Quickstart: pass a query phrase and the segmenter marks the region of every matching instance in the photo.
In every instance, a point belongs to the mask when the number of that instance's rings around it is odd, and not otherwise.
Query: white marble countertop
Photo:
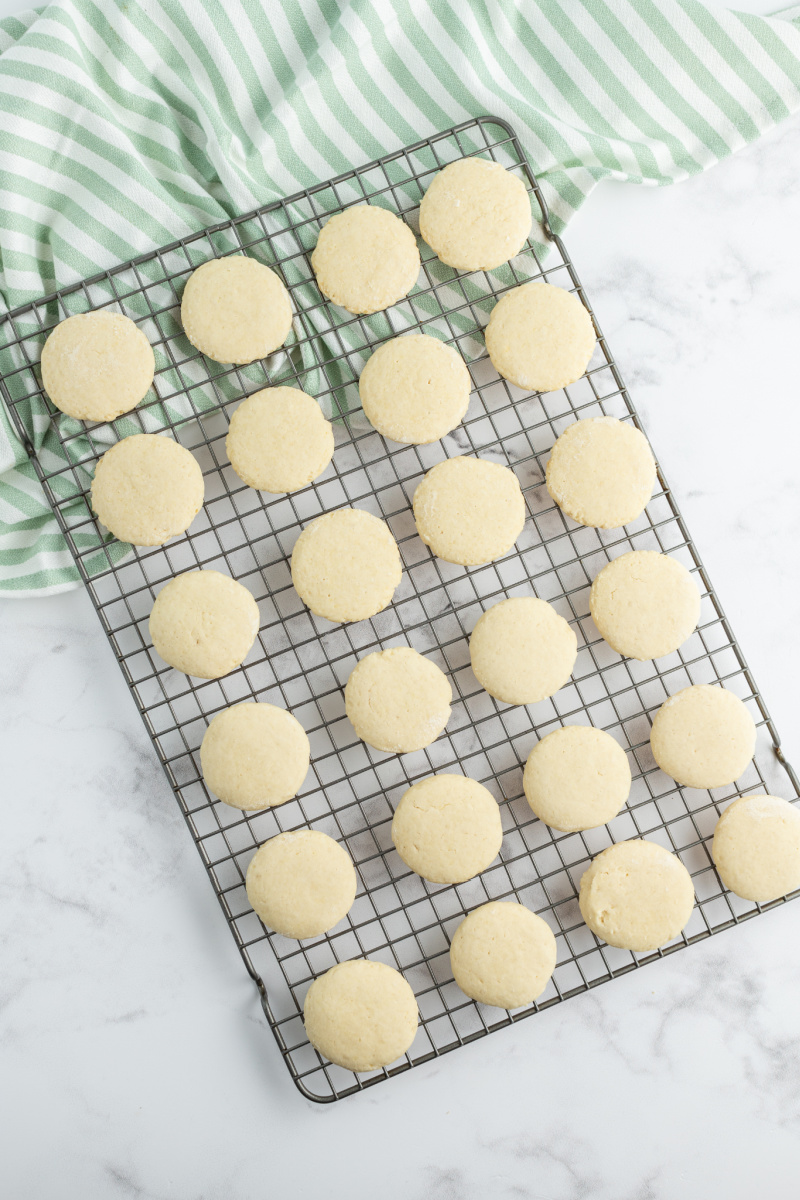
[[[291,1084],[198,857],[86,595],[76,592],[48,599],[0,604],[0,759],[4,766],[0,926],[0,1157],[4,1194],[14,1200],[136,1198],[159,1200],[249,1200],[256,1197],[380,1197],[408,1200],[676,1200],[769,1196],[770,1200],[796,1200],[800,1126],[800,905],[787,906],[339,1104],[324,1108],[304,1101]],[[800,763],[797,522],[800,517],[800,387],[796,363],[800,324],[800,119],[792,119],[755,146],[691,182],[657,191],[605,184],[576,219],[566,241],[728,615],[795,764]]]

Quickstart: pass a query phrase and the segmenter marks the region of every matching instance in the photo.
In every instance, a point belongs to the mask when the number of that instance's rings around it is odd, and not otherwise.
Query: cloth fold
[[[739,149],[800,106],[800,8],[768,17],[708,8],[694,0],[240,0],[58,0],[0,25],[0,313],[190,233],[313,184],[473,116],[490,113],[512,122],[538,175],[559,233],[603,177],[658,187],[686,179]],[[0,593],[19,596],[50,593],[78,585],[76,570],[24,449],[0,405]]]

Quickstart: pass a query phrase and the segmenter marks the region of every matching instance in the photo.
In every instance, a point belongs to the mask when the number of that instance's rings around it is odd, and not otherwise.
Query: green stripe
[[[765,105],[773,104],[772,113],[775,119],[779,120],[789,115],[789,110],[770,82],[754,65],[728,32],[712,19],[710,12],[703,5],[692,4],[687,7],[688,15],[710,44],[714,44],[716,49],[725,59],[729,66]]]
[[[705,64],[700,55],[684,40],[680,38],[652,0],[640,0],[643,17],[672,57],[686,72],[692,80],[734,125],[745,141],[753,141],[758,135],[758,128],[750,115],[739,101],[733,97]]]
[[[419,85],[398,49],[394,46],[390,31],[401,24],[397,19],[394,26],[385,26],[373,8],[366,8],[361,15],[370,29],[376,51],[390,73],[394,82],[402,89],[405,95],[413,98],[416,108],[424,114],[430,130],[442,129],[453,123],[452,108],[448,111],[443,109],[425,89]],[[399,140],[406,143],[416,140],[426,131],[406,126],[398,131]],[[393,125],[391,107],[384,117],[388,124]],[[430,69],[430,64],[426,56],[421,54],[426,66]],[[453,97],[458,102],[458,95]]]
[[[796,102],[800,80],[798,76],[798,66],[796,54],[791,52],[778,33],[778,29],[769,22],[760,21],[749,14],[739,12],[732,15],[745,27],[790,82],[792,87],[794,104],[791,111],[796,111]],[[776,121],[780,119],[785,108],[780,94],[776,91],[771,98],[765,99],[765,106]],[[800,16],[797,21],[800,26]]]
[[[129,134],[150,158],[162,161],[174,171],[187,174],[201,181],[207,160],[199,144],[202,134],[192,112],[177,96],[160,86],[171,111],[165,111],[164,105],[154,98],[145,98],[118,84],[104,66],[103,61],[88,46],[77,62],[88,61],[92,64],[92,74],[97,80],[99,90],[96,97],[80,93],[81,102],[89,104],[96,103],[101,115],[105,115],[105,96],[128,113],[130,121]],[[137,119],[144,119],[158,124],[178,141],[178,149],[170,150],[151,136],[135,128]],[[146,89],[152,86],[152,73],[129,46],[126,56],[126,68]],[[110,41],[104,36],[109,30],[102,24],[95,30],[109,54],[118,38]],[[59,18],[66,22],[66,12],[57,9]],[[58,53],[59,43],[53,39],[53,53]],[[188,137],[186,131],[190,126],[194,136]]]
[[[263,19],[263,9],[257,0],[242,0],[253,32],[258,38],[266,56],[271,64],[277,80],[287,98],[291,97],[293,109],[306,135],[315,146],[322,157],[332,164],[341,158],[341,153],[329,135],[324,121],[312,111],[296,81],[291,65],[285,55],[279,39],[274,33],[270,24]],[[288,132],[275,123],[275,127],[269,131],[276,137],[276,147],[283,163],[289,164],[299,183],[306,182],[307,168],[292,145]],[[308,27],[304,24],[304,31],[308,36]]]
[[[610,171],[623,171],[622,165],[607,139],[615,136],[613,127],[594,103],[572,81],[566,69],[559,63],[533,28],[526,23],[524,39],[527,51],[532,54],[548,77],[573,110],[585,123],[586,129],[581,128],[580,133],[590,145],[603,167]],[[526,82],[524,73],[519,69],[512,54],[504,47],[498,46],[501,64],[518,89],[524,92]],[[567,162],[573,153],[563,136],[558,142],[550,141],[554,152],[561,160]],[[552,119],[557,119],[557,115],[541,96],[541,109]],[[558,30],[558,22],[553,19],[554,13],[547,16],[554,29],[563,36],[565,29]],[[634,146],[634,152],[638,158],[642,148]],[[649,155],[651,170],[656,164]],[[571,39],[567,36],[563,39],[569,43]]]
[[[634,91],[606,67],[600,55],[584,32],[571,21],[566,11],[559,8],[547,11],[549,21],[571,47],[608,97],[616,104],[641,131],[644,138],[663,144],[675,162],[677,155],[686,155],[686,149],[672,133],[659,123],[639,100]],[[670,177],[664,175],[648,145],[642,142],[633,142],[631,146],[641,170],[640,179],[646,178],[668,182]],[[605,123],[607,136],[616,137],[610,121]],[[573,87],[572,92],[580,92]]]
[[[725,157],[730,151],[728,145],[717,131],[693,109],[666,76],[667,64],[661,69],[652,60],[642,76],[659,98],[685,125],[694,130],[699,142],[717,158]],[[643,65],[639,45],[605,0],[595,0],[592,11],[594,17],[628,61],[633,72]],[[701,169],[697,159],[685,148],[674,155],[675,161],[692,175]]]
[[[124,144],[110,143],[74,120],[69,126],[69,137],[74,144],[103,159],[122,173],[134,178],[140,167],[140,160],[129,152]],[[219,207],[209,205],[207,196],[182,189],[176,195],[170,181],[160,178],[159,198],[164,205],[172,208],[177,216],[184,219],[187,207],[203,214],[205,221],[213,220]],[[167,152],[148,136],[139,135],[138,146],[142,156],[161,162],[176,174],[180,172],[180,157],[172,154],[169,162]],[[26,106],[27,120],[55,133],[60,132],[58,124],[53,122],[53,113],[43,105],[29,102]],[[16,95],[0,90],[0,110],[7,112],[12,120],[19,103]],[[8,131],[0,139],[0,147],[10,153],[19,152],[19,145],[24,140]],[[17,68],[8,72],[6,77],[25,79]],[[93,170],[76,161],[74,165],[76,170]],[[134,220],[143,218],[143,210],[139,206]],[[70,95],[70,99],[80,104],[80,95]],[[52,153],[43,147],[45,156]]]
[[[17,153],[20,158],[29,160],[27,174],[5,175],[3,181],[6,190],[35,203],[48,206],[58,199],[53,188],[34,179],[31,167],[44,164],[55,169],[47,174],[57,175],[58,159],[49,156],[44,149],[29,141],[19,146]],[[51,236],[54,259],[62,259],[85,276],[96,273],[99,264],[76,244],[64,242],[59,232],[53,230]],[[110,261],[123,261],[131,252],[131,245],[101,222],[96,214],[93,222],[87,233],[108,251]],[[98,176],[83,169],[78,170],[67,160],[62,160],[67,169],[63,179],[73,178],[84,187]],[[77,221],[81,219],[80,200],[63,207],[66,216]],[[156,223],[161,232],[161,242],[167,241],[171,234]],[[122,208],[122,197],[118,202]]]
[[[0,591],[13,597],[15,593],[26,592],[34,592],[45,594],[49,591],[60,589],[66,584],[78,584],[79,576],[77,568],[71,563],[62,567],[49,567],[34,571],[29,574],[0,580]]]

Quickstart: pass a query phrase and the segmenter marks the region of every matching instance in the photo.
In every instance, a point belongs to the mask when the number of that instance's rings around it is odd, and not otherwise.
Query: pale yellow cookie
[[[526,391],[549,392],[571,384],[584,374],[594,351],[596,337],[589,313],[575,294],[537,280],[514,288],[501,299],[492,311],[485,333],[486,346],[492,363],[499,374]]]
[[[631,523],[641,514],[651,497],[657,476],[656,465],[646,437],[632,425],[609,416],[579,420],[568,426],[554,444],[546,469],[546,486],[551,497],[568,516],[582,525],[607,529],[620,527]]]
[[[334,449],[333,429],[316,401],[298,388],[283,386],[264,389],[249,396],[233,413],[226,439],[226,448],[233,470],[249,486],[272,493],[292,492],[304,487],[321,474],[331,461]]]
[[[577,656],[577,637],[570,625],[546,601],[533,597],[520,597],[503,600],[491,606],[479,619],[470,638],[470,653],[472,668],[479,682],[494,697],[509,704],[535,704],[558,691],[570,678]]]
[[[309,1041],[322,1055],[341,1067],[357,1072],[374,1070],[391,1064],[408,1050],[416,1035],[418,1020],[416,999],[410,986],[399,972],[383,963],[366,959],[356,959],[335,965],[311,984],[304,1003],[304,1024]]]
[[[432,883],[449,884],[465,882],[486,869],[499,853],[503,835],[500,811],[496,800],[484,786],[463,775],[444,773],[421,780],[405,792],[394,814],[391,832],[393,842],[402,860],[416,873]]]
[[[89,421],[110,421],[134,408],[144,397],[152,384],[155,367],[154,353],[146,336],[132,320],[118,313],[98,311],[71,316],[59,323],[47,338],[41,353],[42,384],[54,405],[68,416]]]
[[[712,844],[712,857],[724,886],[745,899],[766,903],[800,888],[800,811],[787,801],[770,795],[760,794],[739,798],[726,809],[717,823]]]
[[[331,217],[322,228],[311,261],[320,291],[331,301],[355,314],[367,314],[388,308],[406,296],[416,282],[420,271],[420,258],[413,232],[399,217],[377,205],[361,204]]]
[[[682,690],[665,701],[658,711],[653,722],[650,741],[652,752],[658,766],[680,784],[695,788],[715,788],[733,783],[747,768],[755,752],[756,728],[752,717],[743,702],[731,691],[717,685],[695,685]]]
[[[286,341],[292,326],[292,309],[288,292],[279,276],[267,266],[250,257],[235,255],[206,262],[195,270],[186,282],[181,305],[181,319],[188,341],[209,358],[220,363],[246,364],[269,356]]]
[[[160,545],[184,532],[200,511],[204,498],[204,480],[199,464],[191,453],[168,435],[136,434],[125,438],[108,449],[97,463],[91,489],[91,505],[101,522],[118,540],[141,546]]]
[[[511,901],[494,901],[483,905],[470,913],[455,931],[450,950],[451,966],[456,983],[467,996],[481,1003],[507,1009],[522,1007],[537,999],[544,991],[555,969],[557,956],[557,947],[555,937],[546,922],[521,904]]]
[[[241,664],[255,642],[260,622],[258,606],[248,589],[228,576],[209,568],[184,573],[175,577],[159,592],[150,614],[149,629],[155,650],[169,665],[194,677],[211,679],[222,677]]]
[[[611,846],[595,857],[580,882],[579,905],[585,922],[598,937],[615,947],[642,952],[656,949],[677,937],[689,921],[694,905],[694,890],[691,877],[679,858],[656,843],[645,840],[630,840]]]
[[[411,648],[397,647],[372,653],[361,659],[351,673],[345,688],[346,713],[359,737],[378,750],[393,753],[408,753],[419,750],[433,742],[443,730],[449,718],[453,692],[448,678],[434,663]]]
[[[608,644],[620,654],[640,661],[656,659],[674,652],[690,637],[700,618],[701,596],[690,572],[675,558],[653,551],[632,551],[615,559],[602,569],[593,581],[590,594],[590,611],[597,629]]]
[[[344,847],[322,832],[306,829],[277,835],[261,846],[251,861],[246,874],[246,891],[251,905],[266,927],[288,938],[302,939],[316,937],[330,930],[344,918],[352,906],[357,888],[357,876],[351,859]]]
[[[532,225],[531,205],[524,182],[497,163],[480,157],[469,157],[450,163],[435,176],[422,199],[419,216],[421,236],[445,264],[462,271],[491,270],[518,254],[524,246]]]
[[[200,751],[201,766],[205,785],[225,803],[241,810],[250,811],[281,805],[294,797],[302,785],[308,771],[310,756],[309,740],[301,724],[284,709],[262,702],[242,702],[224,710],[212,719],[203,738]]]
[[[364,412],[371,424],[384,436],[398,442],[422,444],[440,439],[460,423],[468,409],[471,384],[469,371],[458,352],[435,337],[408,333],[384,343],[369,357],[359,380],[359,390]]]
[[[313,521],[302,531],[295,545],[291,559],[292,582],[300,597],[313,613],[334,622],[360,621],[376,614],[389,604],[402,576],[402,565],[398,547],[386,523],[362,509],[345,508],[324,514]]]
[[[525,504],[519,483],[513,471],[494,462],[474,457],[459,456],[442,461],[427,472],[414,494],[413,509],[417,530],[423,542],[442,560],[466,566],[482,564],[503,556],[512,548],[523,527],[525,519]]]
[[[525,795],[532,810],[545,824],[562,832],[576,832],[601,826],[612,820],[624,806],[630,793],[632,778],[627,756],[621,746],[608,734],[592,727],[574,725],[553,731],[534,746],[527,760],[523,780]]]

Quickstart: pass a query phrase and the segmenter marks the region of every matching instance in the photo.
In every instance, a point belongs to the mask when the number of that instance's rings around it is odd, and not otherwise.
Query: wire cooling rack
[[[513,285],[540,278],[575,291],[592,312],[562,242],[551,233],[543,197],[512,129],[500,119],[485,117],[470,121],[330,181],[139,258],[11,313],[0,324],[2,389],[185,817],[292,1078],[305,1097],[322,1102],[347,1096],[753,916],[762,908],[725,892],[713,868],[708,845],[720,810],[735,796],[757,790],[798,797],[798,780],[783,759],[779,739],[662,475],[646,513],[625,529],[603,531],[577,526],[555,507],[544,486],[544,465],[554,440],[575,418],[606,414],[640,424],[602,334],[585,378],[555,394],[527,394],[499,378],[486,356],[482,331],[497,297]],[[421,280],[406,300],[383,313],[359,319],[328,303],[316,288],[309,260],[321,223],[332,213],[365,200],[400,212],[416,233],[419,200],[434,174],[448,161],[478,152],[514,171],[529,188],[538,219],[530,245],[510,264],[490,273],[459,274],[441,264],[423,243]],[[87,495],[96,459],[111,443],[133,432],[167,430],[195,454],[204,471],[207,503],[187,534],[159,549],[131,548],[115,542],[93,519]],[[414,988],[422,1019],[409,1054],[390,1069],[355,1075],[324,1061],[306,1040],[300,1013],[310,981],[336,962],[364,954],[397,967]],[[85,425],[55,412],[43,394],[38,364],[44,339],[59,320],[97,307],[120,311],[136,320],[154,347],[158,366],[153,391],[135,412],[108,425]],[[645,836],[676,852],[692,874],[698,903],[683,935],[657,952],[636,955],[600,943],[581,921],[576,890],[589,859],[614,841]],[[310,615],[291,586],[288,557],[304,523],[343,504],[360,506],[386,519],[400,545],[405,574],[391,606],[370,620],[338,626]],[[243,368],[216,365],[191,347],[179,326],[179,299],[189,272],[212,256],[245,252],[278,269],[292,294],[296,317],[290,342],[267,361]],[[461,351],[475,385],[467,416],[457,431],[431,446],[408,447],[385,440],[367,424],[360,407],[356,380],[373,347],[388,337],[416,329],[444,339]],[[436,560],[416,535],[410,504],[417,482],[437,460],[463,452],[512,466],[524,490],[528,519],[514,550],[496,563],[467,569]],[[459,886],[430,885],[407,869],[391,846],[391,813],[407,786],[434,771],[460,771],[486,784],[500,802],[505,833],[500,859],[479,877]],[[309,733],[313,764],[299,797],[276,809],[248,815],[217,802],[202,784],[198,750],[209,719],[226,706],[251,698],[291,709]],[[244,875],[255,847],[276,833],[309,825],[345,843],[359,871],[359,891],[349,917],[327,935],[300,943],[268,933],[247,904]],[[607,561],[633,548],[669,552],[690,568],[703,594],[701,624],[679,651],[654,663],[623,659],[600,639],[589,614],[589,583]],[[166,666],[153,651],[146,622],[155,596],[175,573],[199,567],[218,568],[246,584],[260,604],[261,632],[243,667],[218,681],[195,681]],[[275,383],[296,384],[315,396],[336,426],[334,462],[316,482],[293,495],[273,497],[244,486],[229,466],[223,445],[232,410],[244,394]],[[634,778],[629,804],[610,825],[580,834],[558,834],[533,817],[522,792],[522,767],[536,740],[564,723],[590,724],[610,732],[627,751]],[[557,936],[559,965],[540,1001],[512,1013],[474,1004],[454,984],[447,951],[454,928],[475,905],[497,898],[516,898],[544,917]],[[576,631],[580,650],[571,682],[550,699],[529,707],[504,706],[480,688],[469,666],[468,637],[483,609],[504,597],[532,592],[550,602]],[[378,648],[408,644],[431,658],[449,675],[456,699],[446,732],[425,751],[401,756],[379,753],[358,740],[344,714],[343,685],[358,658]],[[691,683],[722,683],[744,700],[759,726],[756,758],[737,786],[708,792],[680,788],[656,767],[649,748],[650,719],[666,697]],[[551,241],[546,267],[540,249]]]

